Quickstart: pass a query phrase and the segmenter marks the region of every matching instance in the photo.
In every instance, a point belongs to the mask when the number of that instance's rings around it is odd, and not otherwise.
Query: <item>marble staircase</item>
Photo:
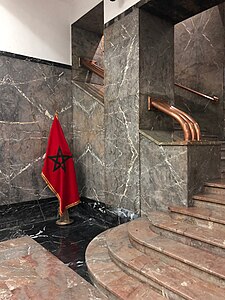
[[[96,237],[89,245],[86,252],[86,258],[88,269],[94,284],[110,299],[135,299],[139,300],[146,299],[158,300],[158,299],[219,300],[225,299],[225,178],[213,182],[205,183],[203,191],[197,195],[193,196],[193,207],[170,207],[167,212],[154,211],[150,213],[147,217],[143,217],[109,230]]]

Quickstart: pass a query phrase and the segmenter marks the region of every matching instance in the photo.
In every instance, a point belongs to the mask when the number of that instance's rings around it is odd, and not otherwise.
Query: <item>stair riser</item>
[[[212,220],[202,219],[195,216],[191,216],[187,215],[177,212],[173,212],[173,218],[175,219],[182,220],[191,224],[195,224],[204,228],[208,228],[210,229],[214,228],[215,229],[219,229],[225,231],[225,224],[220,224],[222,223],[215,222]]]
[[[90,271],[89,270],[89,275],[92,282],[97,289],[104,295],[108,297],[108,299],[113,300],[115,300],[122,299],[113,294],[109,291],[108,292],[107,287],[105,287],[100,283],[96,280],[96,278],[92,275]]]
[[[220,209],[221,210],[221,214],[225,215],[225,205],[217,203],[215,203],[194,199],[194,205],[195,207],[204,208],[212,209],[212,210],[216,208],[216,209]]]
[[[212,187],[206,186],[204,188],[204,192],[206,193],[217,194],[224,195],[225,197],[225,189],[216,187]]]
[[[143,253],[147,255],[152,255],[153,252],[155,257],[166,263],[168,263],[186,272],[187,271],[191,274],[197,277],[206,281],[206,282],[210,282],[219,286],[224,287],[225,287],[225,280],[218,277],[218,276],[210,274],[210,273],[200,269],[198,267],[191,265],[186,262],[179,260],[164,253],[163,253],[157,249],[146,247],[131,239],[131,243],[133,247],[134,247]]]
[[[120,261],[112,255],[113,254],[109,252],[111,258],[114,263],[125,272],[129,275],[130,275],[145,283],[149,284],[151,287],[159,293],[161,293],[166,299],[181,300],[188,300],[190,299],[185,297],[185,298],[178,294],[176,294],[176,291],[169,290],[168,288],[161,285],[159,284],[161,283],[156,282],[149,277],[147,277],[135,270],[130,268],[122,262]]]
[[[205,241],[201,241],[193,237],[185,236],[176,232],[170,231],[163,228],[156,227],[151,225],[150,227],[152,231],[165,237],[169,239],[173,239],[174,240],[190,246],[196,247],[196,248],[208,251],[210,251],[215,254],[218,255],[225,257],[225,249],[217,246],[215,245],[210,244]]]
[[[225,158],[221,159],[221,169],[225,169],[225,159],[223,159]]]

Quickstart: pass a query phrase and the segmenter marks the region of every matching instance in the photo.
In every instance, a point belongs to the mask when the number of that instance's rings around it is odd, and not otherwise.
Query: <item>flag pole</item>
[[[61,226],[66,225],[68,225],[74,222],[74,220],[72,219],[70,219],[68,211],[68,209],[65,209],[63,213],[60,217],[60,219],[56,221],[56,224]]]

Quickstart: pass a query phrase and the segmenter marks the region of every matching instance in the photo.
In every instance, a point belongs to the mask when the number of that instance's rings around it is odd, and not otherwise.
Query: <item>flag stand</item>
[[[56,221],[56,224],[59,225],[68,225],[72,223],[73,223],[74,220],[69,218],[69,216],[68,209],[65,209],[64,212],[60,217],[60,219]]]

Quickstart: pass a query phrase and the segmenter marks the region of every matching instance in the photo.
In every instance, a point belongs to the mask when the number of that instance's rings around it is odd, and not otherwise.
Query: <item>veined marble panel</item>
[[[115,207],[122,207],[138,213],[140,208],[139,195],[139,98],[139,12],[136,8],[133,12],[109,26],[104,30],[105,46],[105,195],[106,203]]]
[[[176,25],[175,28],[175,82],[179,83],[190,88],[210,96],[214,95],[219,97],[219,102],[215,103],[186,91],[178,87],[175,88],[175,104],[182,109],[194,117],[199,124],[203,132],[208,135],[217,135],[221,140],[224,135],[223,110],[224,64],[224,4],[221,4],[199,14]]]
[[[187,175],[188,169],[187,160],[188,162],[187,150],[187,146],[159,146],[140,134],[140,167],[141,173],[140,177],[141,187],[141,208],[142,214],[148,214],[148,212],[155,210],[167,210],[169,205],[187,205],[188,197],[188,180]]]
[[[156,110],[147,111],[147,100],[148,96],[156,100],[163,100],[173,104],[174,100],[174,27],[172,24],[165,20],[155,16],[143,10],[140,10],[140,129],[159,130],[167,130],[172,129],[172,122],[170,118]]]
[[[59,118],[69,144],[72,146],[72,112],[71,89],[71,70],[64,68],[13,58],[5,57],[3,54],[0,58],[0,132],[1,130],[0,145],[1,149],[0,156],[1,165],[0,168],[0,181],[1,187],[0,198],[1,204],[5,204],[28,201],[43,198],[48,198],[52,196],[52,192],[47,188],[40,175],[43,164],[42,158],[47,146],[47,141],[51,124],[56,110],[59,112]]]
[[[103,85],[103,79],[98,76],[92,72],[90,72],[85,68],[80,65],[79,57],[83,57],[92,60],[96,61],[99,66],[103,68],[104,66],[104,40],[101,34],[83,29],[76,26],[76,22],[72,26],[72,59],[73,63],[72,70],[72,79],[75,81],[87,82],[89,83]]]
[[[166,143],[165,145],[161,145],[157,144],[147,137],[141,134],[140,137],[140,169],[141,173],[140,177],[141,191],[141,212],[146,215],[153,210],[163,210],[167,211],[169,206],[192,206],[192,196],[195,194],[200,192],[205,182],[220,177],[220,143],[210,142],[178,145]]]
[[[78,184],[81,196],[83,196],[98,201],[105,202],[104,191],[104,169],[105,165],[104,160],[104,104],[85,90],[79,83],[74,82],[72,83],[73,103],[73,131],[75,155]]]
[[[188,175],[187,173],[188,179],[188,197],[191,204],[191,197],[200,191],[203,185],[203,183],[211,180],[216,179],[221,177],[221,156],[220,152],[221,146],[220,144],[213,144],[214,143],[206,145],[189,145],[188,148]]]

